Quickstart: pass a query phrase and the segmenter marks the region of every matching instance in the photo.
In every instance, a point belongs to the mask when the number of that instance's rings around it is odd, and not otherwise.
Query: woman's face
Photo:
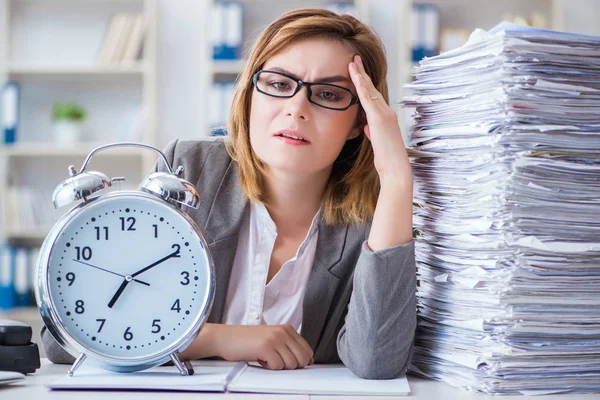
[[[302,87],[292,98],[282,98],[272,97],[258,91],[255,86],[251,99],[250,126],[250,139],[253,150],[271,172],[290,172],[296,174],[310,175],[316,173],[328,173],[347,140],[361,133],[355,128],[359,106],[355,104],[343,111],[327,109],[310,102],[307,97],[307,87]],[[266,62],[262,69],[279,71],[304,82],[326,82],[347,88],[356,96],[356,90],[349,76],[348,65],[353,59],[353,52],[339,42],[325,38],[313,38],[296,42],[272,57]],[[287,85],[271,79],[267,81],[263,80],[261,85],[270,85],[271,90],[283,90]],[[320,99],[330,99],[332,94],[321,90]],[[318,95],[313,88],[313,99]],[[300,136],[303,140],[293,139]]]

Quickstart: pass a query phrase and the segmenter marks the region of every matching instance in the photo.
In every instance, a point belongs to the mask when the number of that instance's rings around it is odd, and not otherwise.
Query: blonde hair
[[[239,76],[227,126],[229,137],[226,142],[229,154],[237,164],[242,188],[251,201],[261,202],[268,206],[269,200],[263,182],[264,166],[253,150],[250,143],[249,128],[251,97],[253,89],[252,75],[261,69],[268,59],[294,42],[304,39],[316,37],[330,38],[348,46],[362,58],[364,66],[374,85],[388,104],[389,100],[386,76],[387,72],[387,62],[382,43],[369,27],[350,15],[340,15],[324,9],[299,9],[284,14],[268,26],[260,36],[251,51],[244,69]],[[325,222],[330,225],[360,223],[370,220],[373,216],[380,188],[379,178],[374,165],[374,157],[370,140],[362,133],[357,138],[348,140],[334,164],[322,201]],[[362,131],[366,122],[366,116],[361,106],[356,123],[356,128]]]

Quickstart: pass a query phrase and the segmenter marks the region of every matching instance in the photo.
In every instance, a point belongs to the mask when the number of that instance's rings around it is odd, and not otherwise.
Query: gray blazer
[[[366,244],[371,224],[328,226],[321,219],[314,262],[307,285],[303,305],[302,335],[314,351],[315,363],[330,363],[342,361],[350,370],[360,377],[374,379],[392,378],[404,373],[409,362],[416,325],[416,272],[413,242],[372,253]],[[221,323],[241,222],[248,200],[241,188],[236,166],[227,153],[223,140],[213,141],[176,141],[167,146],[165,154],[174,167],[181,165],[185,168],[185,178],[196,185],[201,195],[200,207],[196,210],[184,207],[185,211],[195,220],[205,236],[215,263],[216,291],[213,307],[207,322]],[[44,328],[42,332],[42,341],[48,357],[53,362],[72,363],[74,359],[59,346]],[[164,170],[164,166],[159,163],[158,170]]]

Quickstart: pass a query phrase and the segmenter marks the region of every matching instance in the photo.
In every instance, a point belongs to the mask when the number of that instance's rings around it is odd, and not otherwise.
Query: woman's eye
[[[278,81],[274,81],[269,84],[269,85],[275,89],[280,90],[288,90],[289,88],[289,86],[287,82]]]
[[[319,98],[320,96],[323,100],[332,101],[336,101],[340,100],[340,96],[337,96],[339,95],[335,93],[330,91],[321,91],[319,94]]]

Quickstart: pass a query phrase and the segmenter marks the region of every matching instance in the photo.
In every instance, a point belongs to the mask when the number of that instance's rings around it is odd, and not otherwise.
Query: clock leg
[[[74,373],[81,365],[85,360],[86,358],[86,356],[83,352],[75,361],[72,366],[69,370],[68,372],[68,376],[71,377],[75,374]]]
[[[178,356],[178,352],[170,353],[170,357],[182,376],[188,375],[192,375],[194,374],[194,370],[190,362],[189,361],[181,362]]]

